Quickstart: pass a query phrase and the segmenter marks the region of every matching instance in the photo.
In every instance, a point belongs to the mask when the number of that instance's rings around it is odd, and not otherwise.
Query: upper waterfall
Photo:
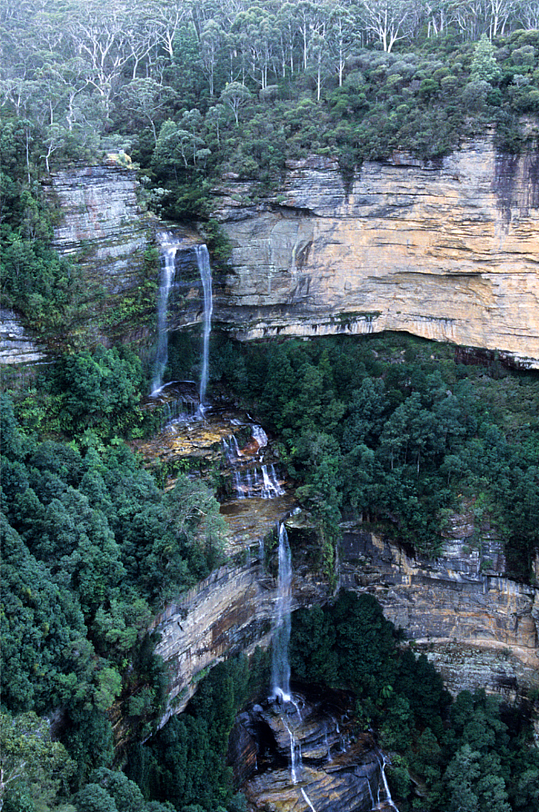
[[[158,235],[158,239],[161,250],[161,277],[157,307],[157,322],[158,340],[151,394],[156,395],[163,385],[163,377],[168,358],[168,331],[167,327],[168,301],[171,287],[174,279],[176,254],[180,245],[180,240],[168,232],[163,232]]]
[[[203,335],[203,349],[202,366],[200,382],[200,398],[199,413],[203,415],[205,407],[205,399],[209,373],[209,341],[211,330],[211,322],[213,306],[212,291],[212,278],[209,254],[206,244],[202,244],[195,247],[196,257],[204,292]]]

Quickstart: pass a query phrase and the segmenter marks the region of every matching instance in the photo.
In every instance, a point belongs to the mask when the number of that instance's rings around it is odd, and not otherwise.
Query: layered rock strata
[[[424,652],[440,671],[448,688],[455,693],[465,689],[484,688],[511,701],[531,695],[539,686],[539,590],[501,577],[454,569],[452,558],[430,562],[415,560],[396,545],[358,528],[350,528],[344,532],[339,557],[339,586],[349,590],[374,594],[379,601],[386,617],[402,630],[418,652]],[[223,566],[165,610],[154,623],[161,636],[157,651],[169,665],[171,675],[170,714],[183,709],[195,689],[197,681],[210,667],[231,654],[252,651],[256,645],[267,646],[277,597],[276,582],[264,568],[260,559],[254,558],[250,564]],[[293,609],[325,603],[332,594],[327,582],[304,565],[296,568],[293,583]],[[289,531],[293,541],[294,531],[291,525]]]
[[[169,696],[169,714],[180,712],[186,705],[195,690],[197,681],[205,671],[228,656],[242,652],[250,653],[258,645],[268,646],[277,595],[276,580],[268,575],[259,559],[253,559],[250,563],[239,565],[230,564],[217,570],[171,605],[155,619],[154,627],[161,637],[156,652],[168,663],[171,680]],[[294,610],[299,606],[309,606],[328,600],[329,590],[324,581],[312,575],[295,579]]]
[[[238,777],[247,769],[243,761],[245,751],[257,756],[251,759],[251,770],[242,788],[251,810],[279,809],[283,812],[310,812],[313,808],[320,812],[370,812],[373,808],[390,810],[391,802],[385,787],[382,773],[384,766],[382,757],[369,734],[362,734],[356,739],[356,726],[353,722],[353,701],[342,709],[342,701],[336,703],[330,691],[324,700],[317,700],[294,693],[294,705],[265,702],[251,706],[237,718],[229,743],[229,758]]]
[[[43,350],[26,332],[18,316],[14,311],[6,309],[0,309],[0,365],[33,364],[44,360],[45,356]]]
[[[412,640],[416,650],[424,652],[441,673],[448,688],[455,693],[465,689],[473,690],[480,687],[513,701],[539,687],[539,590],[501,577],[460,571],[451,567],[451,558],[429,563],[411,558],[399,547],[370,533],[355,529],[344,533],[341,549],[340,585],[345,589],[372,592],[381,603],[385,616],[404,631],[406,638]]]
[[[250,185],[231,181],[215,190],[217,214],[233,246],[231,263],[233,269],[215,315],[241,339],[254,339],[278,335],[305,336],[402,330],[430,339],[500,351],[525,366],[539,368],[539,155],[499,156],[487,137],[469,144],[435,164],[425,164],[400,153],[389,163],[365,163],[349,184],[345,183],[335,160],[317,157],[290,163],[279,194],[256,205],[243,204]]]
[[[123,293],[138,284],[143,254],[148,246],[153,243],[155,226],[143,212],[137,198],[136,172],[112,165],[84,167],[57,172],[51,176],[50,194],[58,208],[61,217],[55,229],[53,244],[61,255],[73,258],[83,269],[87,278],[99,280],[109,294]]]

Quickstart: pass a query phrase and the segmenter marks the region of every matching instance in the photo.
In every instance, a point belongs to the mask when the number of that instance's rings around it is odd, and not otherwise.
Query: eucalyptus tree
[[[151,77],[135,78],[122,89],[122,107],[132,114],[135,125],[141,121],[150,126],[153,136],[155,145],[157,145],[157,125],[165,116],[172,103],[177,96],[175,90],[171,87],[161,84]]]
[[[251,94],[248,88],[243,83],[237,82],[232,82],[227,84],[221,95],[221,101],[231,109],[234,115],[236,126],[237,128],[239,125],[239,112],[251,100]]]
[[[180,29],[190,20],[192,7],[190,0],[171,0],[167,3],[162,0],[147,0],[147,8],[148,18],[155,27],[151,34],[171,60],[173,60],[175,51],[175,41]]]
[[[150,34],[147,27],[147,8],[141,4],[128,8],[122,0],[94,0],[89,4],[82,0],[72,0],[73,4],[68,24],[68,31],[74,52],[86,62],[86,78],[104,100],[107,111],[110,109],[112,97],[119,86],[127,69],[131,66],[131,75],[134,79],[138,65],[151,49],[156,33],[150,28]]]
[[[203,71],[208,81],[210,97],[215,96],[215,74],[225,40],[225,33],[222,27],[217,21],[210,19],[205,22],[200,33],[200,51]]]
[[[339,87],[342,87],[346,61],[352,52],[360,36],[357,24],[357,15],[353,14],[352,7],[338,4],[329,10],[327,34],[330,55],[335,65],[338,78]]]
[[[539,29],[539,4],[534,0],[517,0],[517,4],[515,10],[515,18],[518,25],[526,30],[535,29]]]
[[[277,11],[278,38],[278,51],[280,66],[280,73],[284,77],[288,69],[293,76],[296,68],[296,57],[295,59],[297,31],[294,15],[295,8],[293,4],[288,2],[284,2]]]
[[[322,35],[325,27],[328,11],[328,7],[323,4],[314,3],[309,0],[301,0],[295,7],[294,12],[294,17],[301,44],[302,60],[303,70],[307,71],[309,63],[309,48],[313,35]]]
[[[384,51],[390,52],[397,41],[404,38],[408,35],[413,12],[413,0],[358,0],[363,12],[365,26],[372,36],[380,42]]]

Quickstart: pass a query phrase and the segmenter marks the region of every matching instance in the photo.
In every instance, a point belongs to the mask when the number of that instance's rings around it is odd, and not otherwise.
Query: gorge
[[[534,368],[539,355],[535,343],[533,282],[522,287],[518,280],[535,278],[531,251],[519,259],[521,276],[511,280],[504,254],[501,273],[510,290],[506,305],[498,279],[496,301],[488,294],[484,313],[473,296],[473,311],[464,310],[447,333],[450,316],[437,320],[427,311],[420,284],[402,285],[401,271],[394,270],[400,293],[411,292],[407,313],[421,312],[426,317],[391,320],[388,300],[371,298],[392,287],[388,279],[379,283],[383,270],[398,266],[393,247],[378,247],[379,257],[370,244],[362,260],[351,259],[343,277],[339,276],[343,250],[351,251],[366,240],[370,225],[353,225],[354,234],[339,235],[354,223],[353,201],[343,216],[346,193],[336,166],[321,159],[291,170],[288,186],[290,202],[270,200],[239,212],[221,207],[218,214],[232,243],[232,269],[214,275],[213,307],[209,307],[201,268],[208,258],[196,233],[179,228],[165,242],[170,278],[176,277],[164,300],[171,310],[158,316],[163,329],[168,323],[173,333],[203,324],[203,359],[198,401],[205,416],[210,317],[221,332],[247,340],[287,335],[308,336],[370,332],[389,327],[489,351],[499,346],[502,357]],[[440,671],[452,692],[480,687],[509,701],[528,701],[538,687],[537,628],[537,589],[505,579],[501,550],[494,541],[480,560],[466,548],[472,531],[455,532],[436,562],[409,555],[397,545],[359,525],[344,526],[334,574],[338,585],[349,591],[376,595],[386,615]],[[237,652],[252,653],[257,646],[268,644],[279,595],[264,563],[264,540],[267,530],[243,539],[230,561],[169,604],[153,623],[161,638],[157,651],[170,666],[171,680],[167,715],[184,710],[201,677],[218,662]],[[108,274],[108,262],[117,263],[120,250],[95,217],[95,229],[86,226],[101,206],[99,195],[113,199],[110,189],[127,170],[113,170],[109,175],[97,172],[99,192],[87,181],[84,262],[92,279],[99,273],[114,298],[140,284],[139,270],[127,260]],[[308,517],[289,515],[293,506],[289,502],[282,510],[298,559],[291,587],[293,609],[325,604],[336,590],[319,568],[302,559]],[[476,278],[471,270],[420,271],[422,262],[434,263],[431,249],[418,250],[420,227],[414,221],[418,276],[428,276],[428,306],[447,309],[471,297],[461,274]],[[273,461],[233,472],[237,497],[284,496]],[[395,166],[378,167],[375,174],[411,173],[426,185],[445,177],[451,166],[449,159],[441,169]],[[474,242],[492,215],[497,197],[488,191],[481,206],[490,213],[464,229],[462,212],[458,227]],[[139,329],[129,328],[121,340],[136,343],[151,356],[151,331],[141,324]],[[382,802],[370,775],[357,777],[354,791],[364,797],[365,810],[372,808],[371,793]],[[395,217],[389,187],[375,193],[385,201],[377,203],[397,231],[406,227]],[[527,320],[517,340],[503,321],[520,308]],[[454,177],[472,176],[470,153],[483,154],[476,146],[461,157]],[[155,223],[145,221],[143,241],[135,249],[140,252],[153,244]],[[239,459],[230,433],[218,436],[224,453]],[[65,232],[73,235],[80,226],[70,225],[70,195],[64,198]],[[526,219],[536,217],[537,204],[528,201],[529,212],[518,209],[536,241],[537,233]],[[305,809],[322,809],[311,790],[303,788]],[[356,272],[367,256],[373,261],[367,282]],[[479,341],[480,326],[488,320],[500,328]],[[165,357],[158,347],[160,376],[154,380],[154,390],[162,386]],[[479,169],[480,182],[461,197],[472,197],[487,184]],[[482,572],[479,565],[491,556],[496,574]],[[433,189],[425,193],[425,208],[433,218]],[[381,787],[384,774],[376,758],[371,765]],[[329,199],[315,202],[329,177]],[[444,300],[434,278],[454,292]],[[504,239],[511,240],[512,222],[504,220]],[[252,266],[243,261],[252,242]],[[385,231],[376,220],[371,233]],[[64,250],[77,250],[74,238]],[[104,330],[101,339],[116,341]],[[258,432],[258,448],[263,447],[263,436]],[[477,245],[468,254],[479,256]],[[444,323],[437,333],[431,325]],[[110,213],[106,225],[113,232]],[[364,173],[355,183],[366,183]]]
[[[5,812],[536,812],[539,807],[539,72],[539,12],[535,0],[285,2],[281,0],[133,0],[129,4],[99,0],[7,0],[0,12],[0,189],[1,539],[0,808]]]
[[[437,165],[421,165],[401,154],[385,165],[366,164],[346,187],[337,166],[328,159],[314,158],[290,166],[280,195],[254,204],[239,204],[235,199],[249,188],[233,180],[215,190],[216,212],[232,244],[232,271],[214,280],[213,319],[220,329],[246,340],[276,335],[358,334],[384,329],[405,330],[442,341],[453,341],[480,350],[499,350],[501,355],[530,368],[539,365],[536,257],[539,253],[539,204],[536,175],[537,155],[526,155],[512,160],[495,154],[489,138],[470,143]],[[55,243],[64,254],[74,254],[84,242],[83,266],[92,279],[97,272],[113,297],[141,283],[136,257],[154,240],[155,224],[138,208],[134,172],[116,167],[62,173],[52,179],[63,212]],[[425,641],[439,639],[451,668],[468,667],[454,662],[450,641],[470,640],[484,650],[489,641],[517,649],[519,679],[511,665],[506,679],[536,684],[523,650],[535,657],[536,641],[534,594],[493,583],[488,593],[501,595],[501,617],[508,613],[511,593],[528,607],[516,610],[514,630],[497,637],[496,629],[506,628],[505,620],[486,621],[492,609],[480,610],[477,634],[437,625],[432,609],[417,627],[413,611],[391,608],[391,601],[382,601],[389,616],[412,636]],[[184,329],[208,312],[197,267],[207,261],[197,257],[203,249],[195,233],[180,229],[170,240],[170,256],[176,263],[176,286],[182,293],[170,299],[169,329]],[[433,589],[465,582],[450,563],[446,576],[434,575]],[[392,553],[400,580],[410,583],[411,565],[403,554]],[[482,595],[486,578],[472,575],[470,594]],[[201,403],[207,369],[201,379]],[[206,343],[210,329],[206,320],[204,334]],[[252,617],[259,617],[261,609],[252,609]],[[174,656],[165,645],[167,660]],[[133,339],[132,329],[123,339]]]

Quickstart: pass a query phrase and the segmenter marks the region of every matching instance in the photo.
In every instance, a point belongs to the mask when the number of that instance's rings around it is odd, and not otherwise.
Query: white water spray
[[[305,800],[309,807],[312,812],[316,812],[316,809],[307,795],[307,794],[303,788],[301,788],[301,792]]]
[[[161,250],[161,280],[157,308],[157,322],[158,340],[151,396],[156,396],[163,385],[163,375],[168,359],[168,333],[167,324],[168,302],[170,292],[174,278],[176,254],[180,246],[180,241],[173,235],[168,232],[163,232],[158,235],[158,239]]]
[[[211,322],[213,306],[212,295],[212,279],[210,262],[208,250],[206,245],[200,245],[195,248],[198,267],[203,287],[204,297],[203,334],[203,354],[199,398],[200,403],[199,408],[200,417],[204,415],[206,390],[208,381],[209,369],[209,342],[211,330]]]

